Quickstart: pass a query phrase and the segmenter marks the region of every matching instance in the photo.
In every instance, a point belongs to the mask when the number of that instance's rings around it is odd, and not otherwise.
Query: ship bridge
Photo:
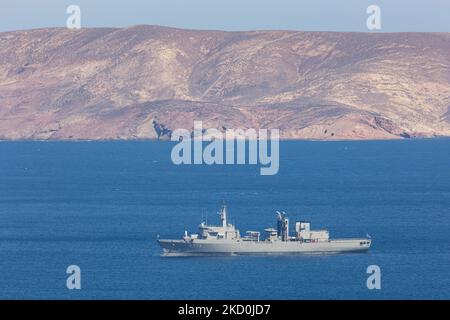
[[[212,239],[212,238],[216,239],[235,240],[240,238],[239,230],[236,229],[235,226],[227,221],[227,208],[225,204],[223,204],[220,213],[222,224],[221,226],[214,226],[208,225],[202,222],[199,227],[199,238],[202,239]]]

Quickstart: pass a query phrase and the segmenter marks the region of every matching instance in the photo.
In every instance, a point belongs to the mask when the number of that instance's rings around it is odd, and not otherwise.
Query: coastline
[[[282,142],[354,142],[387,141],[416,141],[439,140],[450,140],[450,136],[437,136],[433,137],[421,137],[405,138],[401,137],[388,139],[384,138],[376,139],[378,138],[370,139],[311,139],[289,138],[280,138],[279,141]],[[0,143],[9,142],[156,142],[154,143],[163,142],[176,142],[169,139],[142,138],[130,139],[115,139],[110,139],[0,139]],[[206,143],[211,141],[203,141]],[[224,139],[225,142],[228,139]]]

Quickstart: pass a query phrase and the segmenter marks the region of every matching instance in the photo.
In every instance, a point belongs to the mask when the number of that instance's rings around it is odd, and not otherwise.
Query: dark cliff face
[[[450,33],[347,33],[276,31],[232,32],[186,30],[153,26],[135,26],[121,29],[103,28],[74,30],[60,29],[43,29],[0,33],[0,139],[133,139],[167,137],[176,128],[192,128],[193,120],[203,120],[204,127],[227,128],[279,128],[283,138],[317,139],[383,139],[422,136],[450,136],[449,106],[450,100]]]

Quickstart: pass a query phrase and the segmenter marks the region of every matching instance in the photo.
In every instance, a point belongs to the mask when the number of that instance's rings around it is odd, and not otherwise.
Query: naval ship
[[[201,221],[199,228],[198,233],[189,235],[186,230],[182,239],[158,239],[157,241],[163,250],[163,254],[168,256],[175,255],[234,254],[287,254],[308,253],[312,254],[327,253],[358,252],[366,251],[370,248],[371,242],[370,237],[353,239],[330,239],[328,230],[311,230],[310,222],[304,221],[295,222],[295,233],[292,237],[289,233],[289,220],[284,212],[277,212],[277,228],[268,228],[264,230],[266,235],[264,239],[260,239],[260,232],[254,231],[247,231],[243,237],[235,227],[235,226],[227,221],[227,208],[224,203],[219,213],[223,225],[213,226]]]

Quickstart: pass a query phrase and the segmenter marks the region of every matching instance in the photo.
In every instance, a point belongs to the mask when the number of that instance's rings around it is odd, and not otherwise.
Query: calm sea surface
[[[282,142],[280,148],[280,172],[274,176],[259,176],[259,165],[237,166],[173,165],[170,159],[171,143],[164,142],[0,142],[0,298],[139,299],[305,299],[314,298],[349,299],[450,298],[450,140],[412,140],[408,141],[356,142]],[[202,216],[208,215],[209,222],[219,222],[217,213],[224,198],[228,203],[230,217],[241,231],[261,229],[275,225],[275,210],[287,211],[291,220],[311,219],[313,228],[328,228],[332,237],[372,236],[373,246],[367,254],[288,256],[161,257],[156,236],[181,238],[185,229],[195,232]],[[82,290],[66,289],[66,267],[73,264],[81,266]],[[366,285],[368,265],[378,265],[381,269],[381,290],[368,290]]]

